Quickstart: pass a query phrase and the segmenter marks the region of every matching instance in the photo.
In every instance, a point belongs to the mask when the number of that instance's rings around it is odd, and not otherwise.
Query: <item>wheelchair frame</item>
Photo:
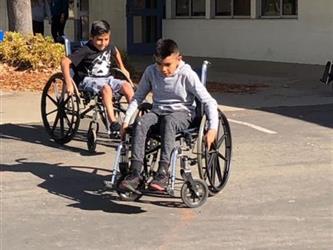
[[[79,90],[76,83],[72,80],[74,87],[75,95],[70,96],[66,93],[63,75],[59,72],[52,75],[46,84],[43,90],[41,100],[41,113],[44,126],[51,139],[60,144],[65,144],[72,140],[78,130],[81,119],[87,118],[91,118],[87,135],[87,144],[89,152],[95,152],[97,141],[97,136],[99,129],[99,125],[98,121],[100,118],[110,137],[119,138],[119,133],[112,133],[109,128],[110,126],[104,106],[103,106],[100,95],[91,95],[91,93]],[[125,114],[126,110],[121,101],[122,96],[118,93],[113,98],[114,111],[118,119],[122,119],[121,116]],[[64,36],[65,54],[68,55],[72,52],[71,42]],[[118,78],[126,80],[130,82],[120,69],[116,68],[112,68],[112,73],[117,75]],[[83,46],[84,42],[81,42],[79,46]],[[93,114],[89,115],[90,111]]]
[[[228,180],[230,174],[232,145],[230,126],[226,117],[219,109],[219,123],[216,142],[209,152],[205,146],[204,137],[208,125],[206,115],[202,115],[201,121],[199,127],[191,127],[176,134],[176,140],[181,143],[172,150],[169,172],[169,180],[166,192],[171,196],[175,196],[175,189],[177,166],[177,161],[180,160],[180,173],[184,181],[180,193],[181,198],[186,206],[192,208],[199,207],[205,203],[209,195],[214,195],[221,191],[225,186]],[[120,182],[128,172],[129,163],[128,163],[131,144],[129,134],[118,146],[112,169],[111,179],[105,183],[107,189],[116,190],[121,199],[131,201],[140,199],[143,194],[147,194],[147,188],[155,173],[154,168],[159,153],[160,145],[158,141],[153,137],[147,138],[145,148],[145,154],[143,170],[142,174],[143,180],[138,190],[126,191],[117,188]],[[150,104],[144,103],[138,108],[138,111],[132,118],[130,123],[134,123],[139,114],[143,114],[149,111],[151,108]],[[206,80],[208,62],[204,61],[202,68],[201,81],[205,86]],[[199,174],[199,179],[193,179],[191,166],[197,165]],[[194,157],[190,157],[186,152],[193,151],[195,143],[197,150]]]

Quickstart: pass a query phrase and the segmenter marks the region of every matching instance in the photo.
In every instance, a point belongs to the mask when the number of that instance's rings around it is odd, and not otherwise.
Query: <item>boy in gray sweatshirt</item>
[[[120,184],[121,189],[133,191],[136,190],[140,183],[140,172],[142,171],[145,149],[144,147],[147,134],[151,126],[158,124],[160,129],[161,143],[161,151],[158,170],[154,179],[150,184],[150,188],[159,191],[164,191],[168,182],[168,171],[172,149],[175,147],[175,141],[176,133],[189,127],[195,117],[195,96],[203,104],[207,115],[209,128],[206,134],[206,143],[209,149],[215,139],[218,126],[218,119],[217,102],[210,95],[205,87],[201,82],[197,74],[192,70],[190,66],[183,61],[176,43],[170,39],[160,40],[157,42],[154,56],[156,63],[147,67],[141,79],[137,90],[127,110],[121,131],[123,136],[127,127],[131,117],[150,91],[153,93],[153,104],[151,112],[147,113],[139,118],[133,134],[132,147],[132,154],[130,172]]]

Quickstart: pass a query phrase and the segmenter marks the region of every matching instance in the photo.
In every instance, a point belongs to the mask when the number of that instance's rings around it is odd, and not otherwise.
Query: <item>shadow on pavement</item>
[[[91,153],[85,148],[79,148],[67,145],[66,144],[62,145],[52,141],[50,139],[46,133],[44,127],[41,125],[19,124],[4,124],[0,126],[0,139],[6,139],[22,141],[38,144],[50,147],[64,150],[74,152],[84,156],[92,156],[98,154],[103,154],[106,152],[101,152]],[[113,147],[118,146],[116,141],[113,142],[109,139],[102,135],[98,141],[98,145]],[[86,131],[79,130],[73,139],[73,141],[77,141],[86,142]]]
[[[279,107],[263,108],[257,109],[259,110],[272,113],[278,114],[312,123],[325,127],[329,128],[333,128],[333,104],[325,104],[321,105],[317,105],[297,106]]]
[[[104,181],[106,177],[97,174],[98,168],[85,167],[79,166],[61,166],[61,163],[54,164],[50,164],[39,162],[29,162],[24,159],[16,159],[17,164],[9,165],[1,164],[0,172],[28,172],[44,180],[44,181],[37,186],[47,190],[50,193],[73,201],[73,203],[68,206],[86,210],[99,210],[110,213],[135,214],[146,212],[141,207],[132,205],[122,204],[114,202],[118,197],[102,192],[100,191],[104,189]],[[93,170],[89,172],[86,170]]]

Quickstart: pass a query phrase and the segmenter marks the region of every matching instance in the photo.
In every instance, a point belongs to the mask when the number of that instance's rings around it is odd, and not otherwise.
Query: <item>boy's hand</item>
[[[72,83],[68,84],[66,84],[66,91],[68,94],[68,95],[72,96],[74,93],[74,87]]]
[[[217,133],[216,129],[209,129],[205,136],[205,139],[208,150],[212,149],[211,148],[212,143],[215,141]]]
[[[126,122],[122,123],[122,125],[120,131],[121,139],[124,140],[126,134],[126,130],[128,127],[128,123],[124,123]]]

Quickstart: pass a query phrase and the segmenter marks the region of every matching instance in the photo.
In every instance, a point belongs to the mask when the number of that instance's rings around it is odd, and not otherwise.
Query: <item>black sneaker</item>
[[[111,132],[119,132],[121,128],[121,127],[120,123],[116,122],[111,122],[110,127]]]
[[[157,173],[157,174],[152,181],[149,186],[151,189],[159,191],[165,191],[168,184],[168,176],[160,173]]]
[[[120,182],[119,187],[120,189],[127,190],[134,192],[136,191],[141,181],[141,180],[140,176],[131,174],[129,175],[127,175],[124,180]]]

